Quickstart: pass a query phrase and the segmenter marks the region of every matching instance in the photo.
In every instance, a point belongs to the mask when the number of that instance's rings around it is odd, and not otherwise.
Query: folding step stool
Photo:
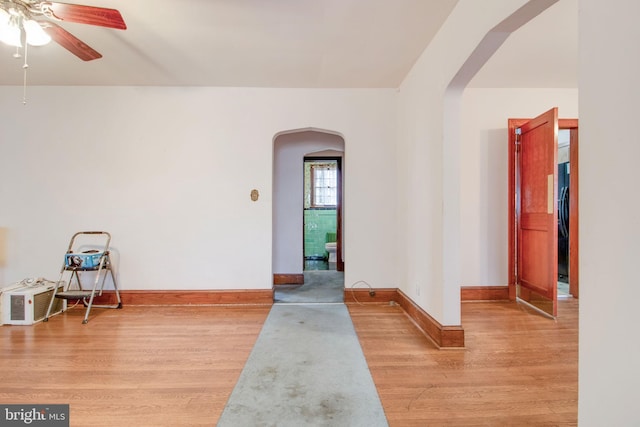
[[[63,276],[70,273],[69,279],[61,292],[54,288],[46,315],[43,321],[47,322],[56,298],[71,300],[81,300],[86,308],[85,316],[82,323],[86,325],[92,307],[122,309],[121,299],[112,267],[109,248],[111,236],[107,231],[86,231],[76,233],[72,236],[63,264],[58,282],[63,281]],[[106,278],[110,273],[118,304],[110,305],[93,305],[95,296],[101,296],[103,291]],[[83,237],[92,236],[106,240],[101,250],[97,249],[81,250],[88,245],[81,246]],[[80,274],[86,272],[96,272],[93,288],[87,289],[83,287]]]

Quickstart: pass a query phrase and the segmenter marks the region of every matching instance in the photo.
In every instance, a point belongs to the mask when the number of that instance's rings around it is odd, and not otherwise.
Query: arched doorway
[[[304,219],[305,195],[304,184],[305,158],[340,158],[341,171],[345,169],[344,154],[344,138],[336,132],[309,128],[280,132],[274,138],[273,171],[273,210],[272,267],[274,284],[301,284],[304,280]],[[342,223],[342,216],[344,203],[342,199],[344,180],[340,179],[336,206],[337,218],[336,240],[337,252],[336,268],[344,270],[344,233]]]

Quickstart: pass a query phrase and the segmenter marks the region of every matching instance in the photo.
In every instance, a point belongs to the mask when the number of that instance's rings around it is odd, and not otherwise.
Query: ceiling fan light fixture
[[[4,27],[8,26],[11,16],[7,11],[0,7],[0,29],[4,28]]]
[[[19,27],[10,23],[1,27],[0,28],[0,41],[1,41],[8,45],[16,47],[22,47],[21,38],[21,32]]]
[[[17,47],[22,47],[21,38],[21,31],[15,16],[14,16],[5,10],[0,7],[0,40],[6,44]]]
[[[102,58],[101,54],[87,45],[53,21],[65,21],[125,30],[126,24],[118,10],[94,6],[65,3],[47,0],[0,0],[0,41],[16,48],[15,58],[24,57],[23,74],[23,104],[26,104],[27,72],[29,66],[27,62],[27,54],[28,46],[42,46],[48,44],[52,39],[58,44],[82,60],[87,61]],[[20,54],[20,50],[23,46],[24,40],[24,55]],[[32,19],[34,16],[41,21]]]
[[[23,26],[25,30],[26,36],[26,41],[29,45],[36,46],[42,46],[47,44],[51,41],[51,37],[47,34],[37,21],[33,20],[23,20]]]

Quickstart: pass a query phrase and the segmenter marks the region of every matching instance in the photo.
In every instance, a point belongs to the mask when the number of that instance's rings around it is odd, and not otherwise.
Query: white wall
[[[392,194],[395,180],[380,186],[380,180],[367,180],[371,172],[386,167],[393,176],[393,138],[395,134],[395,90],[310,90],[210,88],[103,87],[30,87],[28,105],[21,105],[21,87],[1,87],[0,92],[0,201],[0,227],[7,228],[4,282],[9,283],[32,275],[56,279],[68,241],[74,232],[87,229],[107,230],[113,234],[113,249],[119,256],[119,274],[121,289],[266,289],[272,287],[272,191],[273,137],[285,130],[311,127],[338,131],[348,141],[347,154],[350,160],[345,197],[350,206],[345,218],[346,240],[350,242],[350,260],[347,273],[353,278],[369,280],[373,286],[390,286],[395,274],[395,264],[388,262],[389,251],[371,249],[382,245],[394,247],[394,232],[375,236],[370,230],[396,221],[393,205],[372,204],[380,194]],[[260,191],[260,200],[252,203],[249,192],[254,188]]]
[[[461,90],[506,37],[510,33],[556,1],[495,0],[489,3],[472,0],[460,0],[436,36],[418,60],[400,87],[398,130],[398,170],[399,174],[398,199],[400,227],[399,251],[400,257],[400,289],[443,325],[460,325],[460,285],[462,265],[460,253],[460,190],[460,126]]]
[[[559,118],[578,118],[578,89],[481,89],[467,88],[463,94],[461,114],[461,139],[460,162],[461,183],[460,187],[461,211],[460,219],[461,237],[461,286],[503,286],[508,284],[508,240],[507,236],[508,206],[508,150],[507,119],[512,118],[532,118],[554,107],[559,107]]]
[[[580,52],[579,56],[580,124],[580,237],[579,420],[579,426],[640,426],[637,395],[640,388],[640,342],[638,330],[640,323],[638,265],[640,253],[640,201],[638,197],[638,160],[640,156],[640,145],[634,127],[640,114],[639,99],[640,56],[638,52],[640,3],[635,0],[619,0],[608,2],[597,0],[580,0],[579,21]]]

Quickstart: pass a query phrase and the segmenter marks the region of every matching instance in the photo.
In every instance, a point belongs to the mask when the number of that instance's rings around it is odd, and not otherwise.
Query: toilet
[[[325,249],[328,253],[329,254],[328,259],[329,265],[330,267],[335,266],[335,265],[337,261],[337,243],[335,242],[329,242],[325,244]]]

